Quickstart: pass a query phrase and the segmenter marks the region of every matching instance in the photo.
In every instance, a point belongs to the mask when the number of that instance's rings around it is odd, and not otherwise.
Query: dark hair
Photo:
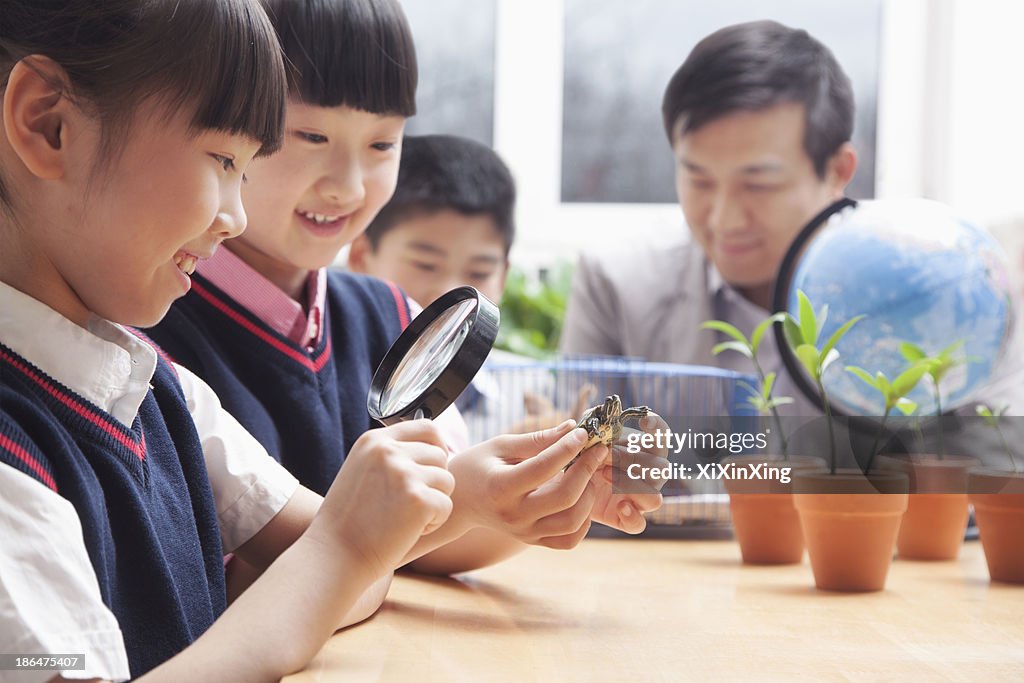
[[[824,177],[827,160],[843,143],[849,141],[853,130],[854,100],[850,82],[830,50],[803,30],[793,29],[772,21],[758,21],[730,26],[719,30],[700,41],[672,77],[665,91],[662,108],[665,129],[671,143],[675,126],[682,119],[682,134],[691,133],[706,124],[736,111],[757,111],[782,103],[798,103],[804,105],[805,115],[804,147],[819,177]]]
[[[194,109],[189,128],[197,132],[210,129],[245,135],[261,143],[260,155],[272,153],[282,142],[287,90],[283,61],[273,28],[255,0],[34,0],[3,0],[0,4],[0,91],[4,90],[15,63],[34,54],[47,57],[63,67],[68,83],[64,93],[81,107],[97,114],[102,123],[102,161],[109,161],[118,151],[138,105],[151,97],[164,104],[168,118],[181,109]],[[8,207],[10,199],[0,179],[0,203]]]
[[[287,64],[290,95],[310,105],[332,107],[343,105],[376,114],[410,116],[416,113],[415,99],[418,71],[413,39],[404,13],[396,0],[262,0],[278,33]]]
[[[396,189],[393,196],[368,227],[366,235],[375,249],[385,233],[403,220],[444,210],[453,210],[466,215],[485,214],[492,218],[503,240],[507,256],[513,242],[515,233],[514,218],[515,184],[508,167],[491,148],[469,139],[446,135],[405,136]]]

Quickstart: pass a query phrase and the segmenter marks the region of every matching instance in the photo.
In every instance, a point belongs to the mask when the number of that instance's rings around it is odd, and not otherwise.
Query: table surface
[[[398,575],[381,610],[370,620],[335,634],[305,671],[286,678],[285,683],[324,681],[544,681],[865,680],[1024,681],[1024,586],[990,583],[980,543],[968,541],[957,561],[931,563],[894,560],[885,591],[861,595],[816,591],[807,557],[801,565],[758,567],[740,564],[738,546],[732,541],[586,540],[573,551],[532,548],[503,563],[449,580]]]

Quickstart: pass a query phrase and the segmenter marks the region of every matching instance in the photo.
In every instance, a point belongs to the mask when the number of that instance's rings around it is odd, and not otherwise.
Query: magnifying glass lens
[[[471,318],[477,306],[476,300],[467,299],[448,309],[429,325],[415,342],[388,380],[381,395],[381,412],[388,415],[398,413],[426,391],[447,367],[468,336],[473,322]]]

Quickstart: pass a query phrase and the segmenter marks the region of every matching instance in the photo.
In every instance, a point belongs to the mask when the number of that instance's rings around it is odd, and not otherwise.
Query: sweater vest
[[[311,351],[292,342],[199,275],[193,276],[192,290],[174,304],[162,323],[146,332],[177,362],[190,369],[211,386],[227,410],[304,486],[325,495],[357,437],[378,424],[368,416],[366,402],[372,374],[411,316],[404,295],[397,287],[371,277],[329,270],[322,339]]]
[[[80,518],[85,546],[99,585],[101,598],[117,618],[125,643],[132,677],[140,676],[187,647],[203,633],[226,608],[221,538],[213,497],[198,436],[173,367],[160,358],[149,390],[130,429],[8,348],[0,344],[0,460],[29,475],[70,502]]]

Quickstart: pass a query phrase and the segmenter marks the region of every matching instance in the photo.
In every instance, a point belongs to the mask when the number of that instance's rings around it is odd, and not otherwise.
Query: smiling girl
[[[440,437],[426,421],[380,430],[353,445],[345,475],[337,478],[325,500],[301,486],[223,409],[209,387],[184,368],[172,364],[125,325],[153,325],[191,286],[195,264],[246,227],[240,194],[243,169],[280,146],[287,84],[279,46],[262,8],[248,0],[71,0],[63,2],[4,0],[0,4],[0,245],[0,632],[5,652],[23,655],[80,654],[71,671],[20,671],[11,680],[162,680],[271,681],[302,666],[336,628],[359,618],[378,604],[391,572],[418,538],[446,521],[453,484]],[[232,550],[264,573],[263,578],[227,609],[222,554]]]
[[[406,118],[414,114],[417,66],[411,32],[397,0],[264,0],[288,62],[289,95],[282,152],[252,164],[242,192],[249,229],[198,268],[192,293],[177,302],[164,322],[148,332],[174,357],[202,377],[217,391],[227,409],[301,482],[315,491],[324,491],[345,462],[353,442],[372,427],[365,403],[373,372],[412,314],[407,298],[396,286],[365,276],[327,269],[342,249],[362,233],[395,191]],[[415,561],[417,569],[439,573],[465,571],[494,562],[521,550],[524,542],[562,548],[573,547],[583,538],[593,519],[635,533],[645,528],[642,512],[660,504],[660,493],[652,486],[630,496],[612,494],[605,447],[595,447],[582,467],[560,472],[581,446],[580,435],[565,425],[559,430],[489,441],[454,455],[448,466],[458,482],[448,525],[431,540],[430,554]],[[589,479],[600,464],[603,472]]]

